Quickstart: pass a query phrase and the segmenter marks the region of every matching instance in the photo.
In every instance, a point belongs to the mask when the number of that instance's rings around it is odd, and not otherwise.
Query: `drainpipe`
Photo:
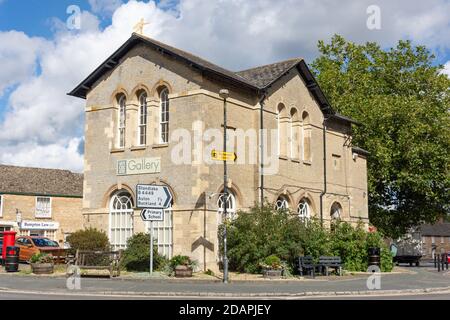
[[[323,198],[327,192],[327,169],[326,142],[326,133],[327,131],[326,122],[328,118],[324,117],[323,124],[323,169],[324,188],[320,195],[320,219],[322,227],[323,225],[323,206],[324,208],[323,202]]]
[[[260,205],[262,206],[264,203],[264,143],[263,139],[264,137],[263,133],[264,125],[264,101],[266,98],[266,91],[262,91],[262,97],[259,103],[260,103],[260,158]]]

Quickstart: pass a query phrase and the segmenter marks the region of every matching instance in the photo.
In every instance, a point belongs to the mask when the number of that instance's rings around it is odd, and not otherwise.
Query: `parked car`
[[[51,254],[56,257],[60,260],[66,255],[66,250],[60,247],[57,242],[45,237],[29,236],[21,236],[16,239],[16,244],[20,249],[19,256],[19,260],[24,262],[28,262],[35,253],[46,253]],[[64,262],[62,261],[56,261],[59,262]]]
[[[450,265],[450,250],[447,254],[447,260]]]
[[[4,238],[0,237],[0,265],[3,263],[2,258],[3,260],[2,256],[3,248],[3,239]]]

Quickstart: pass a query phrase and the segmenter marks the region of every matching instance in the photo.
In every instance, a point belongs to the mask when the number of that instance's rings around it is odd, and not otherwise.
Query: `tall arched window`
[[[168,258],[172,258],[173,252],[173,213],[172,209],[173,203],[171,203],[169,208],[164,210],[164,216],[163,221],[153,221],[153,238],[157,247],[159,254],[160,254]],[[146,222],[146,226],[149,233],[151,232],[150,222]]]
[[[300,123],[297,110],[293,107],[290,112],[290,157],[293,159],[299,159],[300,155],[299,147],[300,147],[299,139],[300,131]]]
[[[112,196],[110,203],[109,226],[109,233],[110,243],[115,250],[120,249],[126,248],[126,243],[129,237],[133,236],[133,204],[131,195],[125,190],[121,190],[116,193]]]
[[[118,112],[118,147],[120,148],[124,148],[125,146],[126,123],[126,99],[124,95],[120,95],[118,98],[118,103],[119,107]]]
[[[331,207],[330,214],[332,220],[338,220],[341,218],[342,214],[342,207],[339,202],[334,202]]]
[[[160,93],[160,142],[163,143],[168,143],[169,141],[169,92],[167,88],[163,88]]]
[[[311,208],[308,199],[304,198],[299,202],[299,204],[297,208],[297,212],[300,218],[305,219],[309,219],[311,216]]]
[[[277,111],[277,119],[278,125],[277,123],[278,131],[278,148],[279,156],[287,156],[287,148],[288,140],[287,142],[288,132],[288,124],[289,120],[288,118],[286,109],[284,105],[280,103],[278,106]]]
[[[302,115],[302,134],[303,144],[302,142],[303,150],[303,160],[310,161],[311,161],[311,132],[310,119],[309,115],[305,110]]]
[[[280,211],[284,210],[288,210],[289,208],[289,203],[286,197],[283,196],[279,196],[275,204],[275,209]]]
[[[140,146],[142,146],[146,145],[147,141],[147,96],[146,92],[142,92],[139,96],[139,101],[138,132],[138,141]]]
[[[226,203],[227,213],[227,217],[234,219],[234,218],[236,214],[236,200],[235,196],[232,191],[228,190],[228,195]],[[224,213],[225,197],[222,190],[222,192],[218,198],[217,207],[218,205],[218,213],[222,215]]]

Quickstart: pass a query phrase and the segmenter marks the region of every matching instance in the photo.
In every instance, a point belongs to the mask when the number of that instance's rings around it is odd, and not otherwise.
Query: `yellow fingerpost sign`
[[[237,159],[237,155],[235,153],[219,151],[213,150],[211,154],[212,158],[212,160],[221,161],[234,161]]]

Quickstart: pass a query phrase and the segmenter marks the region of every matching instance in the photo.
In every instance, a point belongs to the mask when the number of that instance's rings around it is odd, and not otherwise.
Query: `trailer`
[[[412,228],[406,235],[396,240],[392,241],[390,246],[393,257],[393,261],[397,266],[401,263],[409,264],[411,267],[414,263],[415,266],[420,266],[420,260],[423,255],[422,241],[422,237],[419,228]]]

